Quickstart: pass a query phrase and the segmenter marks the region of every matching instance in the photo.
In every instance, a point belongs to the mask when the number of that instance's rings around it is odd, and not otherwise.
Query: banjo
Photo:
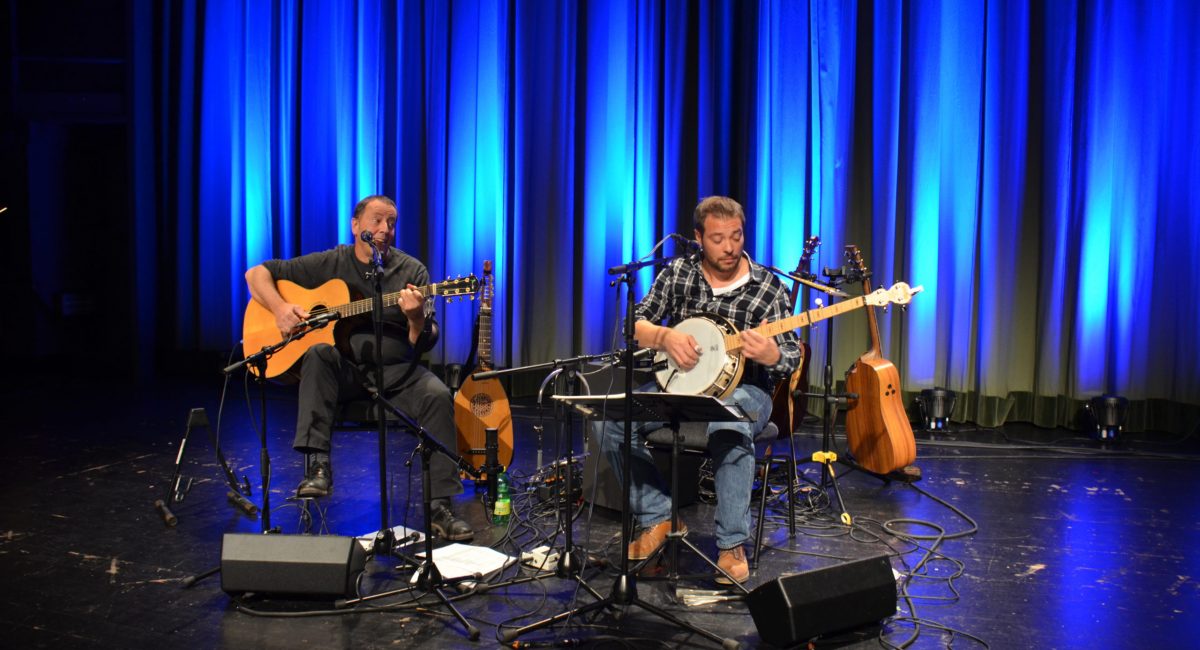
[[[739,383],[744,370],[741,333],[725,317],[707,313],[688,317],[671,329],[693,336],[702,350],[697,365],[690,370],[682,370],[663,350],[655,354],[656,382],[663,392],[682,394],[702,394],[724,399],[730,395]],[[892,303],[905,306],[914,295],[922,291],[924,286],[911,287],[903,282],[897,282],[888,289],[880,288],[871,293],[765,324],[752,329],[765,337],[770,337],[842,314],[869,306],[882,307]]]

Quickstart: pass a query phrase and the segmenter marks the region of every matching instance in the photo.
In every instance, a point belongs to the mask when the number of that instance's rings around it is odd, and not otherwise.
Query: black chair
[[[358,399],[345,402],[339,404],[334,417],[332,428],[336,430],[357,430],[374,431],[378,429],[378,423],[380,406],[369,399]],[[398,421],[394,413],[384,410],[385,422],[390,426]]]
[[[772,465],[781,464],[787,467],[789,479],[786,489],[789,503],[794,503],[796,469],[790,453],[785,455],[778,452],[779,442],[792,443],[790,434],[781,436],[776,423],[768,423],[754,441],[756,467],[760,469],[761,486],[758,507],[754,549],[750,566],[756,570],[762,549],[766,502],[769,495],[768,479]],[[680,424],[680,454],[707,455],[707,423],[694,422]],[[663,427],[647,433],[644,437],[647,446],[654,450],[672,451],[674,436],[670,427]],[[672,495],[680,493],[679,477],[672,475],[670,479]]]

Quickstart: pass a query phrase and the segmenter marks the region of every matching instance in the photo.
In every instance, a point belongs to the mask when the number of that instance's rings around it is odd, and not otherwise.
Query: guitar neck
[[[492,369],[492,336],[491,313],[490,305],[482,305],[480,309],[479,318],[478,351],[477,349],[477,365],[484,369]]]
[[[876,358],[882,358],[882,354],[879,330],[877,319],[874,308],[866,309],[871,340],[871,348],[866,354]],[[869,279],[864,279],[863,284],[863,291],[864,295],[871,293],[871,284]]]
[[[331,307],[326,310],[339,312],[343,318],[371,312],[373,307],[373,298],[359,299],[343,305]],[[426,298],[433,296],[440,295],[439,282],[414,288]],[[386,293],[382,296],[383,308],[399,304],[400,292]]]
[[[808,326],[814,323],[862,308],[867,304],[864,296],[859,296],[824,307],[808,311],[754,328],[752,330],[763,336],[770,338],[787,331]],[[732,351],[742,348],[742,331],[735,334],[725,336],[725,350]]]

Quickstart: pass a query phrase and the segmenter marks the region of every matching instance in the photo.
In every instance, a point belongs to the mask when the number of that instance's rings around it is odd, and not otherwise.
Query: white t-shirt
[[[741,287],[749,281],[750,273],[748,272],[733,281],[731,284],[718,288],[712,288],[712,290],[714,297],[723,295]]]

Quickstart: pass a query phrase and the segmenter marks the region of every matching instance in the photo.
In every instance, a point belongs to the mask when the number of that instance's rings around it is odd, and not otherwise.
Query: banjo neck
[[[841,301],[828,306],[811,310],[786,318],[752,328],[756,332],[765,337],[770,338],[787,331],[808,326],[814,323],[862,308],[866,306],[866,296],[860,296],[850,299]],[[725,335],[724,340],[725,349],[730,352],[740,349],[743,345],[742,332]]]

